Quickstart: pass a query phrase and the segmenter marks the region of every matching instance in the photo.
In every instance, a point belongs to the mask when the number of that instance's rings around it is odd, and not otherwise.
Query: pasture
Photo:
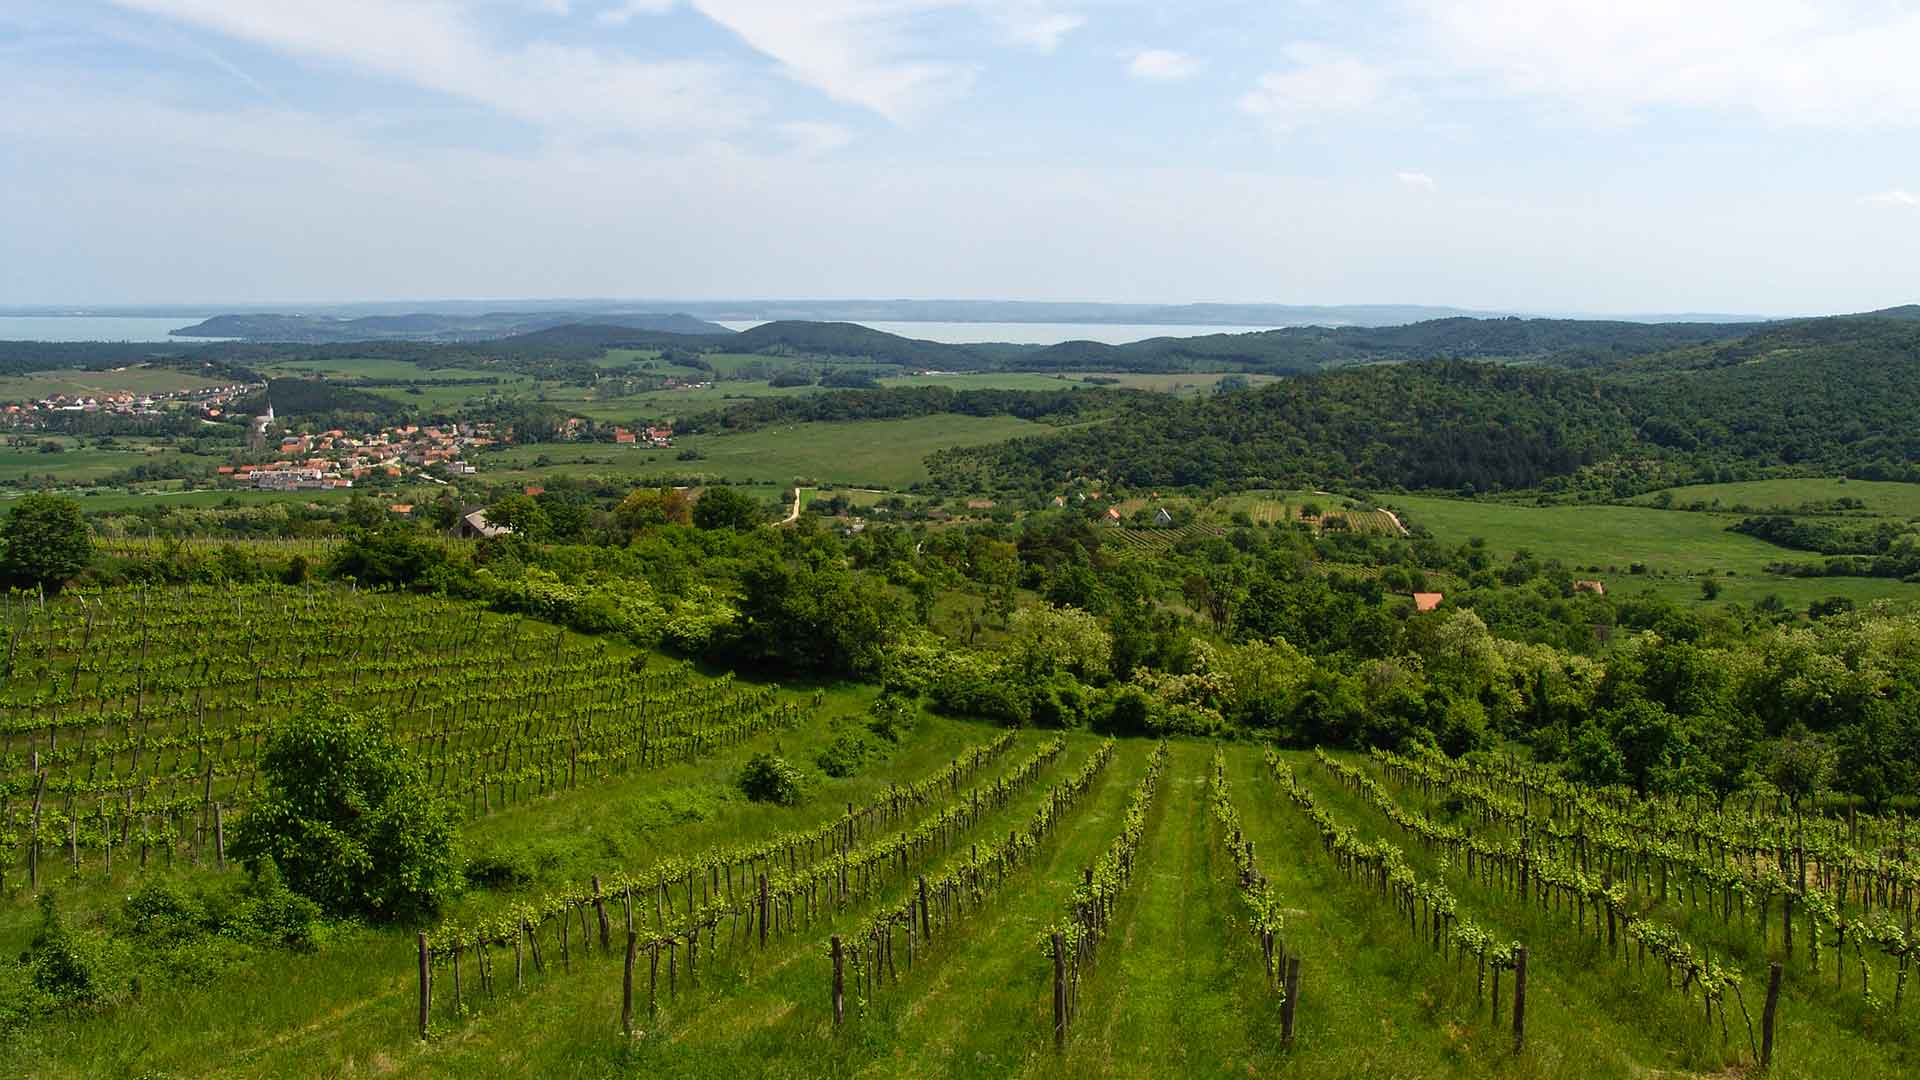
[[[1805,561],[1810,557],[1728,529],[1742,515],[1662,510],[1647,506],[1591,505],[1541,507],[1434,496],[1393,495],[1381,497],[1381,505],[1400,510],[1408,527],[1425,526],[1439,540],[1454,544],[1481,537],[1498,560],[1522,551],[1575,568],[1599,567],[1611,592],[1651,591],[1677,600],[1701,597],[1700,577],[1710,574],[1721,582],[1723,602],[1754,603],[1772,594],[1796,609],[1827,596],[1846,596],[1857,601],[1920,599],[1920,586],[1886,579],[1794,578],[1766,573],[1768,564]],[[1645,568],[1644,574],[1627,573],[1636,562]]]

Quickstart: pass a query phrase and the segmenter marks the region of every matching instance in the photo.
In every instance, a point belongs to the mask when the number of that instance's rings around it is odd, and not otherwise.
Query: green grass
[[[1598,566],[1608,590],[1628,593],[1649,591],[1675,599],[1696,599],[1702,594],[1698,575],[1713,574],[1721,578],[1723,602],[1751,603],[1773,594],[1797,608],[1822,597],[1842,595],[1861,601],[1875,599],[1920,600],[1920,586],[1884,579],[1792,578],[1765,573],[1769,563],[1804,562],[1814,557],[1728,530],[1739,515],[1670,511],[1638,506],[1534,506],[1427,496],[1398,495],[1384,498],[1381,504],[1400,510],[1407,526],[1425,525],[1442,542],[1457,543],[1481,537],[1501,561],[1521,550],[1577,568]],[[1639,575],[1626,573],[1633,563],[1643,564],[1649,572]]]
[[[1386,819],[1320,775],[1306,754],[1287,755],[1317,798],[1344,823],[1402,846],[1420,874],[1444,877],[1476,919],[1531,946],[1527,1052],[1515,1057],[1507,1024],[1494,1025],[1475,992],[1474,972],[1434,955],[1370,883],[1346,878],[1323,851],[1311,820],[1281,797],[1253,744],[1226,747],[1231,790],[1260,867],[1286,902],[1282,947],[1302,959],[1296,1045],[1279,1046],[1277,1009],[1204,800],[1212,744],[1180,739],[1160,784],[1133,879],[1080,994],[1080,1012],[1063,1055],[1051,1048],[1050,969],[1038,937],[1060,913],[1082,871],[1111,840],[1152,744],[1130,740],[1028,865],[908,966],[899,947],[900,982],[862,1001],[850,985],[848,1025],[836,1034],[829,1020],[825,935],[850,932],[874,907],[865,901],[809,930],[736,952],[726,942],[703,956],[700,985],[668,996],[662,970],[660,1017],[646,1017],[644,953],[639,968],[639,1028],[631,1043],[619,1034],[620,962],[576,946],[570,973],[528,974],[528,989],[514,991],[512,956],[494,955],[498,994],[492,1001],[469,982],[466,1019],[452,1016],[443,972],[432,1041],[415,1037],[413,939],[406,929],[341,929],[314,955],[261,952],[191,984],[155,985],[136,1003],[96,1017],[54,1019],[9,1047],[29,1076],[172,1075],[843,1077],[1472,1077],[1559,1078],[1724,1075],[1745,1043],[1736,1012],[1732,1048],[1702,1032],[1696,1010],[1657,978],[1622,978],[1603,948],[1568,931],[1565,916],[1538,913],[1477,885],[1402,838]],[[814,824],[901,781],[924,775],[993,729],[928,717],[891,760],[850,781],[825,781],[801,807],[778,809],[742,802],[729,781],[746,752],[773,744],[800,760],[832,734],[826,717],[710,759],[533,801],[473,823],[468,836],[477,850],[522,847],[543,855],[533,892],[594,872]],[[1840,996],[1789,979],[1774,1076],[1906,1076],[1911,1032],[1874,1033]],[[1077,768],[1096,740],[1080,734],[1033,788],[982,820],[972,835],[996,836],[1030,817],[1048,785]],[[0,912],[0,946],[17,947],[32,921],[32,901],[15,895]],[[111,882],[81,883],[70,895],[104,901],[131,888],[139,872],[126,868]],[[857,713],[868,691],[833,689],[825,712]],[[1036,733],[988,769],[995,776],[1040,742]],[[468,915],[512,897],[480,892],[461,901]]]
[[[504,469],[512,476],[631,474],[637,477],[702,475],[735,483],[750,482],[788,488],[796,477],[826,483],[899,488],[927,478],[923,457],[940,448],[995,442],[1044,430],[1039,424],[1013,418],[937,415],[909,419],[784,425],[739,433],[682,436],[672,449],[658,450],[632,445],[592,444],[521,446],[485,455],[475,460],[491,478]],[[702,456],[696,460],[680,461],[676,455],[691,448]],[[533,464],[543,455],[552,461],[547,467]]]
[[[16,402],[36,400],[57,394],[88,396],[121,392],[140,394],[174,392],[226,384],[220,381],[169,369],[145,367],[129,367],[106,371],[58,370],[0,377],[0,402]]]
[[[1793,510],[1803,505],[1853,497],[1865,504],[1864,513],[1906,519],[1920,516],[1920,484],[1828,478],[1798,478],[1684,486],[1642,496],[1630,501],[1642,505],[1652,505],[1665,494],[1677,506],[1703,502],[1730,509],[1736,506],[1745,506],[1760,510],[1780,509]]]

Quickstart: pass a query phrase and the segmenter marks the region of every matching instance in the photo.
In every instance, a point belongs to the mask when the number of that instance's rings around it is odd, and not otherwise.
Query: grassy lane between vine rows
[[[1716,1024],[1709,1032],[1697,997],[1668,989],[1655,968],[1643,976],[1608,956],[1605,944],[1577,932],[1566,914],[1522,904],[1500,889],[1485,887],[1467,878],[1464,866],[1451,866],[1407,836],[1381,813],[1322,771],[1310,754],[1290,754],[1296,774],[1340,821],[1372,837],[1387,839],[1403,849],[1410,867],[1425,878],[1443,878],[1466,912],[1483,927],[1526,944],[1530,950],[1527,1056],[1555,1075],[1645,1077],[1651,1071],[1722,1072],[1752,1058],[1738,1004],[1729,1002],[1728,1037],[1724,1042]],[[1776,1042],[1775,1076],[1833,1077],[1855,1069],[1862,1076],[1901,1076],[1890,1049],[1843,1031],[1802,1032],[1802,1042],[1789,1054],[1785,1041],[1789,1027],[1781,1027]],[[1748,992],[1748,1005],[1757,1026],[1765,985]]]
[[[686,1029],[669,1040],[636,1043],[630,1059],[644,1071],[664,1070],[674,1075],[695,1077],[914,1075],[916,1068],[897,1065],[892,1056],[904,1047],[931,1040],[922,1024],[955,1019],[943,1013],[923,1017],[919,1005],[927,994],[958,979],[970,981],[974,950],[993,938],[1008,906],[1023,903],[1032,892],[1050,888],[1062,856],[1092,822],[1114,817],[1128,787],[1144,766],[1146,745],[1122,743],[1111,761],[1045,840],[1034,860],[1019,868],[929,950],[922,950],[909,971],[900,949],[898,986],[882,985],[871,999],[861,1000],[849,973],[847,1026],[837,1033],[832,1030],[829,989],[831,968],[823,944],[829,928],[811,935],[811,945],[768,986],[780,996],[744,1013],[729,1013],[716,1024]],[[980,831],[983,838],[1026,826],[1048,795],[1038,786]],[[1049,785],[1073,775],[1097,746],[1097,739],[1075,738],[1070,756],[1049,776]],[[843,933],[863,924],[859,919],[842,921]]]
[[[832,932],[849,933],[875,908],[877,898],[870,898],[790,935],[775,936],[764,953],[754,946],[730,953],[725,944],[703,964],[698,989],[689,989],[682,968],[679,994],[669,997],[665,962],[660,973],[660,1016],[649,1023],[645,1003],[647,965],[643,955],[637,969],[636,1038],[626,1044],[618,1028],[621,994],[619,958],[594,956],[587,972],[557,980],[428,1044],[409,1043],[397,1064],[401,1073],[427,1075],[472,1075],[500,1069],[541,1076],[598,1076],[613,1072],[677,1076],[752,1076],[794,1068],[799,1075],[828,1075],[837,1065],[836,1043],[829,1037],[828,966],[821,944]],[[1075,772],[1099,742],[1083,736],[1069,740],[1067,753],[1040,772],[1031,786],[1004,807],[986,814],[961,842],[989,838],[1026,823],[1050,786]],[[1042,740],[1032,737],[976,782],[988,782],[1039,746]],[[920,869],[930,870],[952,856],[934,855]],[[818,1026],[818,1038],[805,1037]]]
[[[1012,881],[963,929],[961,939],[922,975],[882,994],[879,1001],[843,1033],[853,1074],[864,1077],[1005,1077],[1052,1059],[1051,967],[1040,945],[1040,934],[1059,916],[1075,885],[1121,827],[1124,810],[1154,748],[1150,741],[1132,740],[1121,743],[1114,763],[1070,819],[1064,822],[1022,880]]]
[[[57,1041],[60,1051],[38,1055],[49,1075],[116,1075],[138,1070],[203,1075],[213,1055],[234,1075],[289,1075],[325,1062],[345,1073],[385,1070],[414,1051],[414,935],[402,930],[347,927],[331,931],[317,952],[305,955],[261,949],[233,964],[224,959],[188,986],[157,988],[133,1005],[81,1020],[42,1025],[21,1044],[29,1053],[37,1040]],[[731,785],[747,755],[779,745],[789,756],[806,759],[832,739],[826,722],[760,737],[723,755],[622,777],[609,784],[567,792],[469,824],[470,849],[524,843],[535,850],[536,875],[523,890],[532,893],[629,858],[640,865],[721,843],[743,843],[826,819],[884,790],[891,780],[908,781],[940,768],[962,748],[992,738],[997,728],[927,716],[892,758],[851,781],[825,780],[803,808],[784,808],[746,802]],[[529,973],[529,998],[583,975]],[[512,957],[495,956],[496,978],[512,987]],[[171,879],[184,886],[213,873],[180,867]],[[474,907],[502,902],[500,895],[482,890],[461,902]],[[543,808],[560,819],[558,828],[541,814]]]
[[[1034,1075],[1125,1077],[1268,1074],[1287,1067],[1280,1043],[1278,998],[1267,992],[1262,957],[1248,930],[1239,900],[1232,859],[1213,836],[1215,826],[1207,806],[1207,784],[1213,748],[1201,742],[1175,743],[1142,845],[1133,883],[1118,905],[1115,933],[1102,943],[1094,974],[1081,987],[1080,1010],[1063,1060],[1042,1059],[1028,1069]]]
[[[1830,950],[1822,950],[1822,975],[1807,974],[1803,935],[1793,958],[1784,957],[1776,924],[1771,951],[1763,951],[1757,933],[1735,921],[1727,926],[1706,906],[1688,908],[1676,886],[1665,905],[1643,896],[1642,904],[1651,904],[1648,916],[1676,929],[1696,948],[1710,947],[1716,963],[1736,964],[1744,973],[1743,993],[1757,1030],[1766,987],[1768,954],[1783,961],[1785,976],[1776,1033],[1775,1073],[1779,1075],[1835,1076],[1849,1069],[1867,1068],[1865,1075],[1913,1075],[1920,1067],[1920,1046],[1916,1046],[1911,1015],[1902,1020],[1868,1009],[1859,991],[1857,965],[1849,965],[1846,988],[1836,989]],[[1594,978],[1642,986],[1654,1006],[1664,1004],[1688,1027],[1697,1030],[1705,1019],[1697,997],[1666,989],[1657,961],[1642,976],[1636,966],[1631,972],[1589,933],[1579,938],[1566,913],[1541,912],[1537,905],[1524,915],[1554,938],[1554,946],[1583,959]],[[1403,809],[1431,814],[1419,796],[1397,788],[1375,762],[1357,755],[1342,757],[1381,783]],[[1729,993],[1727,1023],[1730,1052],[1753,1058],[1739,1004]],[[1484,906],[1497,896],[1518,913],[1517,899],[1467,880],[1464,866],[1453,866],[1447,882],[1464,898],[1469,889],[1490,899],[1476,902]],[[1375,818],[1410,854],[1432,861],[1413,841],[1374,810]],[[1334,788],[1339,785],[1312,763],[1302,768]],[[1510,828],[1484,827],[1490,837],[1512,836]],[[1890,985],[1892,962],[1882,963],[1882,987]]]
[[[1322,846],[1316,826],[1285,797],[1267,769],[1258,746],[1228,747],[1228,774],[1245,833],[1256,844],[1255,859],[1283,900],[1285,923],[1279,938],[1288,955],[1301,959],[1295,1042],[1283,1067],[1286,1076],[1340,1080],[1351,1077],[1484,1077],[1581,1076],[1577,1068],[1550,1073],[1512,1055],[1510,1029],[1493,1027],[1486,1006],[1476,1001],[1473,973],[1458,971],[1410,934],[1404,920],[1376,888],[1348,880]],[[1221,1070],[1198,1070],[1197,1076],[1223,1076]]]

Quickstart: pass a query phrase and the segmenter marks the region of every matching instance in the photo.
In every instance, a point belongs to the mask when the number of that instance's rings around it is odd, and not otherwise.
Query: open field
[[[1730,511],[1739,506],[1751,507],[1757,512],[1777,509],[1791,511],[1804,505],[1848,498],[1857,499],[1866,505],[1863,510],[1847,512],[1906,518],[1920,517],[1920,485],[1903,483],[1832,478],[1799,478],[1685,486],[1638,497],[1632,502],[1642,505],[1652,505],[1664,495],[1670,496],[1673,506],[1684,506],[1704,502]]]
[[[1765,573],[1770,563],[1803,561],[1809,557],[1727,529],[1739,515],[1672,511],[1636,506],[1563,506],[1541,507],[1427,496],[1396,495],[1382,498],[1383,505],[1401,509],[1408,526],[1424,525],[1446,543],[1460,543],[1479,536],[1502,561],[1521,549],[1575,568],[1599,566],[1609,590],[1627,592],[1652,591],[1678,600],[1700,597],[1699,575],[1712,574],[1722,579],[1722,601],[1752,603],[1774,594],[1796,609],[1825,596],[1847,596],[1858,601],[1875,599],[1920,600],[1920,586],[1884,579],[1790,578]],[[1633,563],[1643,564],[1646,574],[1627,572]]]
[[[17,402],[41,399],[56,394],[87,396],[121,392],[140,394],[175,392],[223,384],[200,376],[165,368],[130,367],[103,371],[68,369],[0,377],[0,402]]]
[[[657,450],[630,445],[576,444],[513,447],[477,459],[490,476],[506,469],[510,475],[548,475],[556,472],[633,474],[639,476],[705,475],[728,481],[788,485],[796,478],[831,483],[899,488],[927,478],[923,458],[936,449],[998,441],[1044,430],[1043,426],[1015,418],[938,415],[897,420],[787,425],[737,433],[678,437],[673,449]],[[681,462],[677,454],[692,449],[702,457]],[[545,468],[532,464],[544,455],[555,463]]]

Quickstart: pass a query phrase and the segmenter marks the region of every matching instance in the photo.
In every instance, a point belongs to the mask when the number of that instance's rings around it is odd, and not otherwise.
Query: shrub
[[[251,868],[263,873],[269,859],[285,877],[286,884],[331,914],[415,922],[431,917],[460,882],[456,855],[457,829],[452,809],[429,787],[408,753],[382,727],[354,715],[329,709],[322,698],[310,698],[269,738],[260,769],[268,790],[253,809],[237,824],[232,851]]]
[[[866,727],[874,736],[896,745],[913,730],[917,720],[918,704],[916,698],[890,690],[877,698],[870,707]]]
[[[753,754],[738,778],[739,789],[750,799],[757,802],[771,802],[788,806],[797,805],[805,796],[806,778],[800,769],[783,758],[764,752]]]
[[[826,775],[837,778],[846,778],[857,774],[871,758],[876,757],[880,750],[871,737],[858,730],[844,730],[815,758],[815,763]]]

